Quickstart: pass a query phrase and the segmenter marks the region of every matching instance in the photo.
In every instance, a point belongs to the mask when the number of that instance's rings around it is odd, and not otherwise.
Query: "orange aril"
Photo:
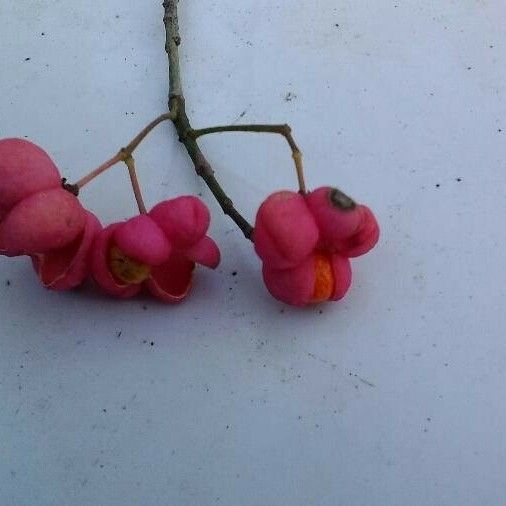
[[[329,300],[334,291],[335,283],[334,275],[331,262],[329,256],[319,252],[317,252],[315,256],[315,281],[312,302],[317,303]]]

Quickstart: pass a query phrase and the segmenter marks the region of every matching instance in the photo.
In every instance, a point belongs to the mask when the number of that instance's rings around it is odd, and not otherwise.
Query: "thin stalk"
[[[128,169],[132,187],[137,204],[140,214],[147,214],[147,210],[144,202],[140,186],[137,176],[135,166],[135,162],[133,157],[129,155],[124,161]]]
[[[286,140],[292,152],[292,156],[294,161],[297,175],[300,193],[305,194],[306,190],[303,167],[302,154],[293,137],[290,126],[286,124],[278,125],[253,124],[247,125],[232,125],[218,126],[194,130],[189,134],[195,139],[207,135],[216,133],[233,132],[269,133],[282,135]]]
[[[132,155],[135,150],[152,130],[161,123],[168,120],[173,120],[176,115],[176,111],[162,114],[156,118],[144,128],[124,147],[119,150],[118,153],[98,167],[82,178],[75,184],[66,184],[66,180],[63,184],[64,188],[78,195],[79,190],[113,166],[122,161],[126,161]]]

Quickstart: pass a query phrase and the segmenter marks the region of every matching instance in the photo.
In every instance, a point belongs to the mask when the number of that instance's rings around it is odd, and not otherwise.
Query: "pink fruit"
[[[257,213],[254,235],[255,250],[263,262],[263,277],[269,292],[276,298],[288,304],[300,306],[331,300],[339,300],[345,295],[351,284],[352,273],[349,258],[364,254],[374,247],[379,238],[379,227],[373,214],[367,207],[358,205],[337,189],[322,187],[306,195],[287,191],[277,192],[266,199]]]
[[[92,260],[92,274],[98,285],[108,294],[122,298],[132,297],[145,287],[156,297],[166,302],[175,303],[184,299],[190,291],[193,271],[197,263],[216,269],[220,260],[220,252],[214,241],[206,235],[209,224],[209,213],[205,205],[196,197],[181,197],[160,203],[147,215],[140,215],[124,222],[111,225],[101,232],[95,244]]]

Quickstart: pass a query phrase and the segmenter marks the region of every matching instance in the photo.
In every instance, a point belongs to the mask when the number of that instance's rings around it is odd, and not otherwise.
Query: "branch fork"
[[[181,42],[178,19],[178,0],[165,0],[163,4],[164,10],[164,21],[166,36],[165,49],[167,53],[169,66],[169,89],[168,102],[169,112],[161,115],[148,124],[128,145],[122,148],[111,158],[74,184],[69,184],[62,179],[62,187],[77,195],[80,189],[110,168],[118,163],[123,162],[127,166],[132,186],[140,213],[147,213],[135,169],[133,154],[137,147],[154,128],[164,121],[172,121],[180,141],[184,146],[193,163],[196,174],[204,180],[223,210],[238,226],[246,238],[252,240],[254,228],[235,207],[233,202],[217,180],[213,169],[197,142],[200,137],[216,133],[236,132],[277,134],[283,136],[291,149],[296,171],[300,193],[305,195],[306,189],[301,152],[293,137],[291,127],[286,124],[271,125],[267,124],[224,125],[198,129],[193,128],[187,115],[181,79],[179,48]]]

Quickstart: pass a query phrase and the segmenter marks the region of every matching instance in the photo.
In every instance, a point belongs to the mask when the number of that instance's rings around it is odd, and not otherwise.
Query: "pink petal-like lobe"
[[[0,222],[8,211],[22,199],[42,190],[59,187],[61,182],[59,171],[45,151],[29,141],[21,139],[1,139],[0,144]]]
[[[86,213],[76,197],[67,191],[59,188],[38,192],[25,198],[15,205],[0,224],[0,253],[12,256],[24,254],[33,255],[64,247],[74,240],[83,231],[86,220]]]
[[[319,246],[330,252],[337,252],[344,256],[353,257],[363,255],[375,246],[379,238],[379,227],[373,213],[365,206],[356,204],[338,190],[330,187],[322,187],[306,195],[307,204],[315,219],[321,234]]]
[[[195,264],[183,255],[177,252],[173,253],[167,262],[160,266],[154,267],[151,272],[151,276],[146,282],[148,289],[154,296],[163,301],[169,303],[179,303],[187,296],[191,287],[192,275]]]
[[[266,287],[273,297],[287,304],[295,306],[304,306],[310,304],[313,296],[315,281],[315,260],[314,255],[311,255],[295,267],[288,269],[273,269],[266,262],[263,266],[263,276]]]
[[[193,245],[201,239],[206,233],[209,227],[210,221],[210,214],[206,205],[199,198],[192,196],[182,196],[174,199],[161,202],[152,209],[149,214],[153,219],[163,230],[176,249],[183,250]]]
[[[121,224],[114,233],[114,241],[121,251],[129,257],[139,262],[154,266],[164,263],[168,258],[171,252],[171,245],[165,234],[152,218],[146,215],[138,215]]]
[[[330,243],[347,238],[354,234],[361,225],[361,213],[358,206],[349,199],[349,207],[340,207],[332,198],[335,192],[342,196],[343,194],[334,188],[328,187],[322,187],[306,195],[306,201],[308,206],[314,217],[322,235],[323,240]]]
[[[109,266],[109,253],[113,243],[112,237],[115,232],[123,224],[119,223],[115,223],[102,230],[97,236],[93,245],[93,249],[91,259],[91,273],[94,279],[101,289],[110,295],[120,298],[127,298],[135,296],[141,289],[141,284],[132,284],[122,283],[113,276]]]
[[[257,214],[254,235],[255,250],[259,256],[270,268],[283,269],[296,266],[314,250],[319,238],[319,232],[314,219],[308,208],[304,199],[300,194],[288,191],[281,191],[270,196],[262,204]]]
[[[72,289],[80,285],[84,280],[89,272],[91,248],[96,235],[101,231],[101,225],[98,219],[90,212],[86,212],[87,217],[84,231],[70,244],[62,248],[44,254],[34,255],[32,258],[35,269],[42,283],[46,288],[54,290],[67,290]]]
[[[200,241],[184,251],[185,256],[192,261],[210,268],[214,269],[220,264],[220,251],[215,241],[208,236],[204,236]]]
[[[340,247],[340,252],[346,256],[353,258],[363,255],[370,251],[378,242],[380,235],[380,229],[377,221],[371,210],[365,206],[360,206],[362,214],[362,221],[361,225],[355,234],[345,241]]]

